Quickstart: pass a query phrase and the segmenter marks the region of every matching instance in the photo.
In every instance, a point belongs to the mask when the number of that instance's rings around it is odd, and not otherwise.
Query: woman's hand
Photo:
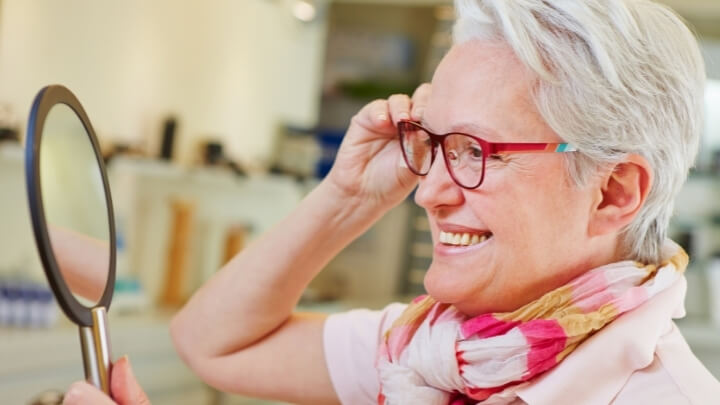
[[[74,383],[69,389],[64,398],[63,405],[150,405],[150,401],[138,383],[133,374],[127,357],[121,357],[113,366],[111,374],[111,391],[114,401],[100,390],[84,381]]]
[[[377,100],[367,105],[353,118],[349,129],[338,152],[335,163],[326,180],[338,188],[344,196],[357,199],[363,203],[374,203],[383,208],[389,208],[401,202],[412,190],[417,182],[417,178],[407,167],[402,156],[397,131],[397,122],[404,119],[420,120],[431,91],[430,84],[422,84],[411,98],[405,95],[395,95],[386,100]]]

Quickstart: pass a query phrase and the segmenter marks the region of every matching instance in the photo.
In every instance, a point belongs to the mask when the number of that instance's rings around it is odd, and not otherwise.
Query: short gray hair
[[[646,202],[633,222],[624,230],[623,241],[628,258],[644,262],[660,261],[662,247],[673,210],[674,200],[694,163],[697,153],[704,111],[705,68],[697,40],[678,15],[669,8],[647,0],[455,0],[457,19],[454,30],[455,44],[475,39],[505,41],[516,55],[538,77],[533,97],[541,115],[559,136],[578,147],[580,153],[569,156],[569,174],[578,186],[584,185],[599,169],[619,162],[630,153],[640,154],[648,160],[654,171],[654,181]]]

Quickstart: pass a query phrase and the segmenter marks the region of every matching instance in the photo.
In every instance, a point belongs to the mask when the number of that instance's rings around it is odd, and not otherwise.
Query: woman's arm
[[[359,202],[341,198],[332,185],[324,182],[311,193],[290,216],[232,260],[214,277],[195,294],[187,305],[174,319],[171,328],[176,347],[188,364],[209,383],[223,390],[260,396],[278,397],[275,388],[291,388],[283,385],[304,371],[302,386],[313,387],[313,392],[306,392],[303,397],[279,398],[310,403],[332,403],[334,393],[325,369],[322,351],[322,328],[324,319],[305,315],[290,316],[304,289],[330,259],[382,214],[380,210],[362,206]]]
[[[296,210],[268,233],[247,248],[231,261],[194,295],[172,322],[171,331],[176,347],[187,363],[209,383],[223,390],[299,403],[333,403],[337,402],[326,368],[322,344],[324,317],[292,313],[305,287],[333,257],[386,212],[406,198],[417,180],[402,163],[395,123],[410,114],[410,99],[406,96],[393,96],[389,101],[381,100],[369,104],[353,120],[331,172],[325,180],[303,200]]]
[[[181,347],[184,340],[192,341],[192,351],[215,356],[234,352],[255,342],[287,320],[305,288],[330,259],[375,221],[383,212],[376,207],[369,207],[350,198],[344,198],[333,185],[327,182],[323,182],[300,203],[293,213],[234,258],[194,295],[188,304],[176,317],[172,325],[175,338]]]

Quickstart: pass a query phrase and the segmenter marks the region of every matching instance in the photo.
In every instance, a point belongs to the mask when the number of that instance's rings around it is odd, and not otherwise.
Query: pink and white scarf
[[[678,246],[669,240],[664,249],[664,261],[658,265],[647,265],[632,261],[624,261],[603,266],[589,271],[569,283],[510,313],[494,313],[468,318],[451,306],[437,302],[428,296],[420,297],[412,302],[384,336],[376,360],[381,386],[378,403],[389,405],[419,404],[438,405],[482,404],[487,405],[510,404],[517,400],[516,391],[534,378],[556,366],[583,341],[624,313],[633,310],[670,286],[681,277],[688,263],[688,255]]]

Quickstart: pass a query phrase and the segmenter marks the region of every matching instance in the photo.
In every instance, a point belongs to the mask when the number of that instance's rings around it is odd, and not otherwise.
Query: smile
[[[456,233],[446,232],[440,231],[439,236],[439,242],[445,245],[454,246],[471,246],[483,243],[493,237],[492,233],[475,234],[465,233]]]

